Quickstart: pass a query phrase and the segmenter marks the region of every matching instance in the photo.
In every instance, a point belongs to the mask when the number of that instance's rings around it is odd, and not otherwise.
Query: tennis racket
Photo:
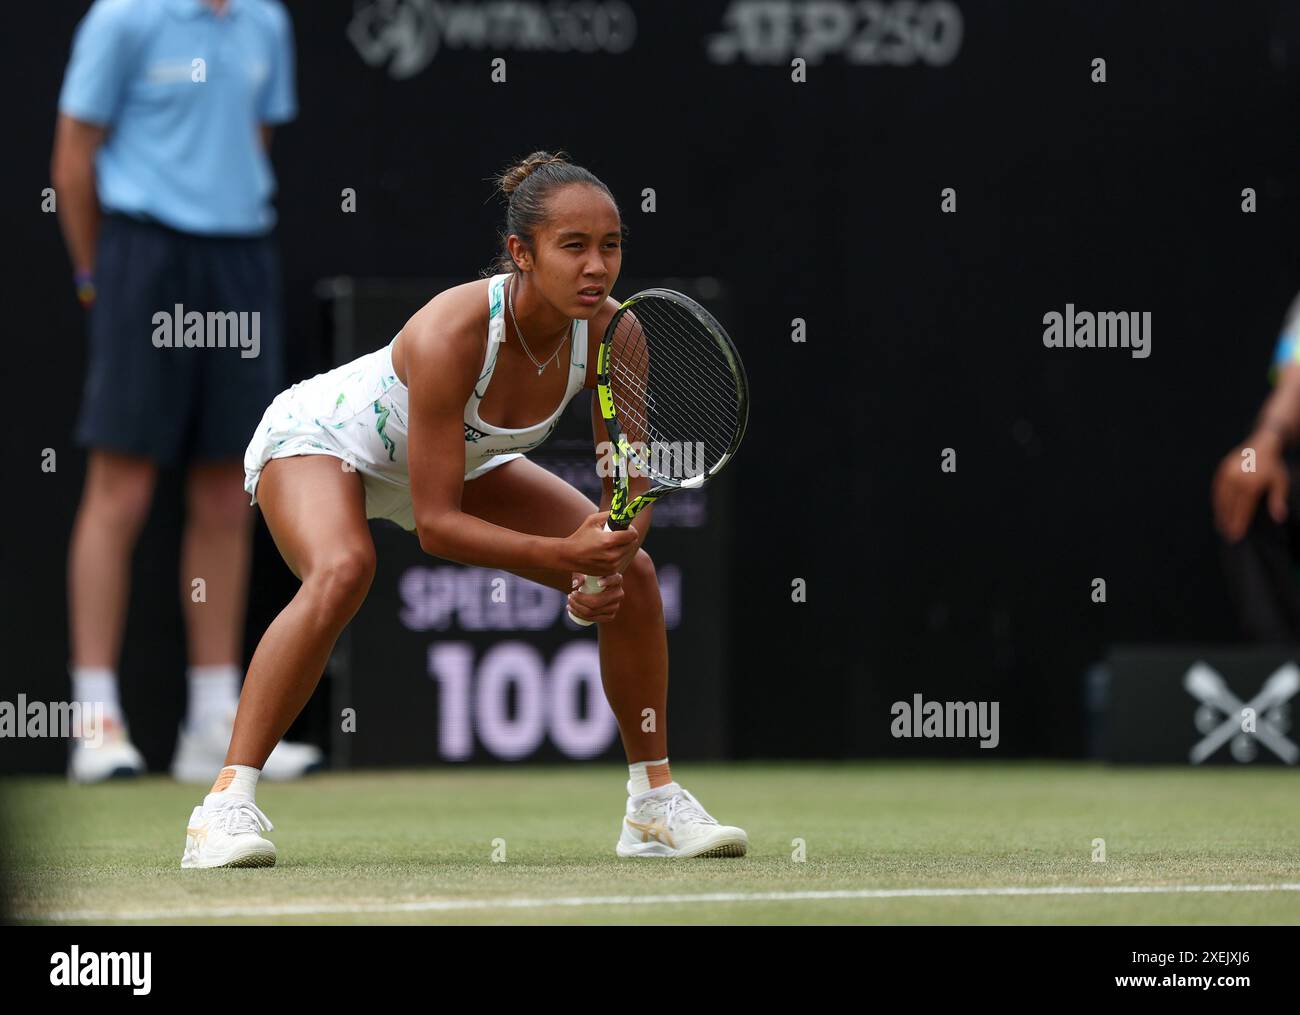
[[[698,489],[714,478],[737,451],[746,427],[749,401],[747,379],[736,347],[721,325],[701,305],[679,292],[657,288],[637,293],[621,304],[606,328],[599,348],[597,364],[597,396],[610,441],[613,491],[606,531],[625,530],[639,513],[662,496],[677,489]],[[629,494],[630,473],[650,479],[649,489],[633,498]],[[600,578],[586,575],[582,588],[589,593],[601,591]],[[593,623],[568,613],[582,627]]]

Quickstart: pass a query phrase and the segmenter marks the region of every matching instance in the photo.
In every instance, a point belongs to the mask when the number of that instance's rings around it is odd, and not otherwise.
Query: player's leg
[[[624,598],[614,619],[596,624],[604,692],[618,723],[629,765],[667,758],[666,702],[668,675],[668,651],[662,604],[652,560],[643,548],[623,575]],[[506,463],[465,484],[461,510],[501,526],[530,534],[558,537],[568,536],[598,507],[572,485],[522,457]],[[521,570],[513,573],[567,593],[572,589],[572,572]],[[653,709],[654,723],[646,724],[645,709]]]
[[[243,673],[243,636],[254,514],[243,486],[244,472],[240,461],[205,461],[191,467],[187,479],[187,509],[181,549],[180,592],[188,646],[188,700],[185,718],[180,728],[171,767],[173,777],[181,781],[208,784],[223,763],[231,738]],[[262,767],[262,776],[269,779],[293,779],[324,764],[323,752],[314,745],[282,741]]]
[[[366,519],[364,488],[361,473],[344,469],[339,459],[320,454],[272,460],[263,468],[256,494],[270,532],[287,565],[302,583],[296,595],[266,630],[250,662],[226,763],[260,768],[317,686],[337,638],[362,603],[372,583],[376,564],[374,546]]]
[[[623,575],[624,598],[614,619],[596,623],[604,692],[618,723],[629,764],[628,800],[616,849],[621,857],[702,857],[743,856],[749,843],[743,828],[721,825],[671,776],[667,748],[667,710],[668,652],[662,603],[652,560],[642,548]],[[493,523],[527,533],[557,537],[570,535],[596,506],[570,484],[523,457],[505,463],[465,484],[461,509]],[[513,573],[569,593],[574,575],[567,572],[523,569]]]
[[[267,629],[257,647],[245,679],[226,760],[209,795],[191,815],[182,867],[273,866],[276,856],[274,845],[258,834],[273,827],[255,803],[255,783],[268,757],[315,689],[337,637],[362,603],[375,574],[375,551],[365,516],[365,495],[361,474],[343,469],[338,458],[312,455],[272,460],[263,467],[256,493],[273,538],[287,565],[302,582],[298,592]]]

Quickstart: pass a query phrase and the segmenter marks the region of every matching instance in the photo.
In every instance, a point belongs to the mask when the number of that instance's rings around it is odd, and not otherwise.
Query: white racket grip
[[[591,593],[601,591],[603,588],[600,577],[586,576],[582,587],[584,592]],[[585,620],[574,615],[572,611],[568,611],[569,618],[581,626],[591,626],[593,621]],[[608,532],[612,532],[607,523],[604,526],[603,531]]]

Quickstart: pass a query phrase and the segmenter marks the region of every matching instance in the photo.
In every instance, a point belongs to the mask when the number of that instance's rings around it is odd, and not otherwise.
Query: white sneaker
[[[145,763],[140,753],[131,742],[126,727],[115,719],[105,716],[102,722],[102,729],[98,731],[93,726],[93,718],[85,719],[81,736],[71,741],[67,774],[70,781],[85,784],[101,782],[110,779],[135,777],[145,772]]]
[[[248,795],[232,793],[210,794],[203,804],[194,808],[186,830],[186,843],[181,862],[181,868],[258,867],[274,866],[277,854],[274,844],[257,833],[262,830],[269,831],[274,826]]]
[[[173,777],[178,781],[193,783],[211,783],[224,765],[233,730],[235,712],[215,713],[198,730],[190,731],[187,723],[182,723],[171,767]],[[325,766],[324,752],[312,745],[280,741],[273,750],[261,770],[261,777],[273,781],[294,779]]]
[[[619,857],[738,857],[746,855],[748,836],[742,828],[721,825],[705,811],[694,796],[674,781],[638,798],[629,798],[616,850]]]

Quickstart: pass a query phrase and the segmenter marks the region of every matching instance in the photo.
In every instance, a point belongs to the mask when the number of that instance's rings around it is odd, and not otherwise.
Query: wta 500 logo
[[[375,0],[358,6],[346,33],[364,60],[373,67],[387,64],[389,76],[401,80],[415,76],[431,62],[440,48],[455,49],[621,53],[632,46],[636,33],[636,19],[628,4],[619,0],[604,2],[531,2],[519,0],[479,3],[426,0]]]
[[[798,56],[815,65],[829,55],[838,55],[850,64],[903,66],[920,62],[936,66],[952,63],[960,50],[964,25],[960,10],[948,0],[879,2],[872,0],[813,0],[803,3],[786,0],[734,0],[724,14],[725,31],[706,40],[710,61],[729,64],[739,59],[755,64],[783,64]]]

